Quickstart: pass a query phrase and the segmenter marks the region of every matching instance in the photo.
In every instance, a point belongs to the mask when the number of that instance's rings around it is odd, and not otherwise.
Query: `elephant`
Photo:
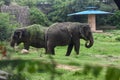
[[[114,0],[114,1],[120,11],[120,0]]]
[[[24,45],[24,49],[29,50],[30,46],[37,48],[45,48],[46,50],[45,43],[45,32],[47,29],[47,27],[44,27],[40,25],[36,24],[33,25],[32,25],[25,27],[19,28],[15,30],[11,38],[11,42],[10,43],[11,47],[15,47],[15,44],[18,45],[21,43],[25,44]]]
[[[63,46],[68,45],[67,52],[66,51],[66,56],[69,56],[70,55],[73,48],[74,46],[74,49],[77,55],[78,54],[79,54],[80,43],[80,39],[84,39],[86,41],[85,46],[85,47],[89,48],[93,46],[94,41],[92,33],[90,28],[88,24],[88,23],[71,22],[62,22],[60,23],[55,23],[48,28],[46,35],[46,39],[47,53],[55,55],[54,47],[55,48],[57,46]]]

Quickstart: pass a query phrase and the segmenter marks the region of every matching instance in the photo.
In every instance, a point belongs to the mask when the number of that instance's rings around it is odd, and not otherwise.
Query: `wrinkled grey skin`
[[[38,37],[42,35],[37,35],[33,37],[35,38],[31,38],[31,36],[29,32],[28,32],[26,27],[24,28],[16,29],[13,34],[11,40],[10,45],[13,47],[15,47],[15,45],[19,45],[21,43],[25,44],[24,45],[24,49],[29,50],[30,46],[37,48],[45,48],[46,50],[45,43],[45,36],[43,35],[42,37]],[[47,29],[45,31],[44,29],[42,33],[45,34],[45,32]],[[37,34],[37,31],[36,32]]]
[[[67,52],[66,51],[66,56],[69,56],[74,46],[74,49],[77,55],[78,53],[79,55],[80,43],[80,39],[84,39],[86,41],[85,46],[85,47],[90,48],[93,44],[94,42],[91,30],[88,24],[81,23],[75,22],[64,22],[62,23],[56,23],[50,26],[48,30],[47,31],[46,35],[47,37],[46,36],[47,48],[47,53],[50,53],[54,55],[55,53],[54,48],[57,46],[61,46],[68,45]]]

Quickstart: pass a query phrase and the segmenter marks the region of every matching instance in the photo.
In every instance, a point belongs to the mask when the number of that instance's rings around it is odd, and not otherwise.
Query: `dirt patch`
[[[108,55],[94,55],[94,57],[98,58],[102,58],[107,60],[109,61],[116,62],[114,61],[119,61],[120,60],[120,56],[116,56]]]
[[[77,71],[82,69],[76,66],[73,66],[61,64],[57,64],[56,68],[68,70],[73,71]]]

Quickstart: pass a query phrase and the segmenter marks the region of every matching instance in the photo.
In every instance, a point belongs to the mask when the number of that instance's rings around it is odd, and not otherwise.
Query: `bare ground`
[[[73,71],[77,71],[82,69],[76,66],[73,66],[61,64],[57,64],[56,68],[68,70]]]

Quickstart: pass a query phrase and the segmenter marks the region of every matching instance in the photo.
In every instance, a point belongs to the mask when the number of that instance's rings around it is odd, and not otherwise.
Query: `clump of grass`
[[[120,36],[119,36],[115,38],[116,41],[120,41]]]
[[[97,34],[99,33],[94,33],[94,39],[100,41],[110,42],[114,42],[115,41],[114,38],[114,34],[110,33],[101,33]]]
[[[106,77],[105,75],[106,80],[119,80],[120,78],[120,68],[114,67],[108,67],[106,73]],[[114,74],[113,75],[113,73],[114,73]]]
[[[72,62],[72,61],[68,63],[70,65],[79,66],[81,65],[77,62]]]

